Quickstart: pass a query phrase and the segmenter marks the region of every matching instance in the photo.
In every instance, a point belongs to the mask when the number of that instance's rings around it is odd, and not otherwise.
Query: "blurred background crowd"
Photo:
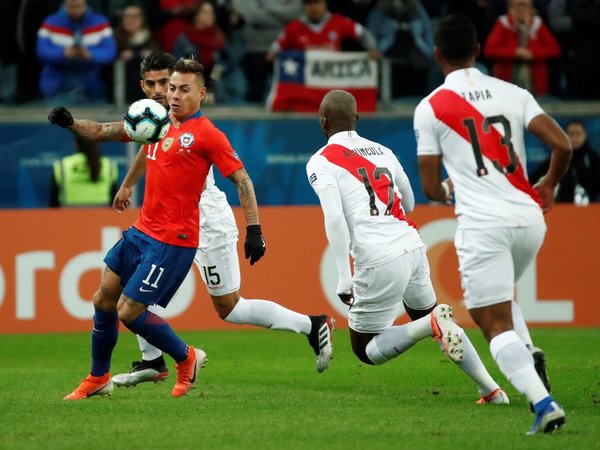
[[[593,0],[145,0],[13,0],[0,3],[0,104],[82,104],[113,103],[115,94],[115,62],[122,66],[127,102],[139,99],[139,62],[154,49],[171,52],[177,57],[194,55],[208,68],[210,100],[223,105],[264,104],[270,87],[274,61],[278,51],[320,48],[335,51],[367,51],[372,58],[387,62],[391,68],[391,96],[399,100],[424,96],[443,80],[433,60],[433,31],[437,20],[449,13],[462,13],[476,24],[481,46],[480,69],[528,89],[538,97],[571,100],[600,99],[600,51],[600,2]]]

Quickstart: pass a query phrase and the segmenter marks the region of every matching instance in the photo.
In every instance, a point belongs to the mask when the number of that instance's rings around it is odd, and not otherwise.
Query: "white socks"
[[[514,330],[525,344],[529,347],[533,347],[533,345],[531,337],[521,309],[516,301],[512,300],[511,303],[511,310]]]
[[[421,340],[432,335],[430,314],[401,326],[395,326],[387,329],[375,337],[367,344],[366,353],[369,359],[376,365],[380,365],[400,355]],[[480,393],[485,396],[499,387],[487,371],[471,342],[462,329],[453,322],[453,331],[459,334],[462,340],[464,351],[463,361],[454,363],[473,380],[477,385]],[[439,346],[443,349],[443,344],[438,342]]]
[[[272,329],[292,331],[306,335],[310,333],[312,327],[312,323],[309,316],[297,313],[286,308],[274,302],[263,300],[248,300],[241,297],[235,307],[225,319],[228,323],[255,325]],[[142,355],[142,358],[147,361],[155,359],[162,355],[161,351],[147,342],[144,338],[136,335]],[[152,312],[156,313],[156,309]]]
[[[225,319],[228,323],[255,325],[271,329],[291,331],[308,335],[313,327],[309,316],[297,313],[271,301],[256,299],[248,299],[240,298],[235,307]]]
[[[367,345],[365,350],[368,357],[374,364],[379,365],[384,363],[398,356],[424,338],[432,335],[430,313],[428,315],[400,326],[393,326],[385,330],[373,338]]]
[[[146,361],[150,361],[156,359],[162,355],[162,351],[155,347],[149,343],[143,338],[138,335],[136,335],[138,342],[139,347],[142,353],[142,359]],[[160,307],[156,305],[150,305],[147,309],[151,312],[157,315],[162,317],[162,313],[164,312],[164,308]]]
[[[162,356],[162,351],[148,343],[145,339],[138,335],[135,335],[138,341],[139,347],[142,353],[142,359],[146,361],[150,361]]]
[[[410,337],[407,329],[407,325],[395,326],[388,328],[370,340],[366,347],[366,353],[370,361],[377,365],[382,364],[396,357],[414,345],[417,341]]]
[[[452,361],[477,384],[479,392],[482,396],[486,396],[499,387],[485,367],[472,343],[462,328],[455,324],[453,324],[453,331],[459,334],[462,342],[464,352],[462,361],[458,362]],[[441,341],[437,343],[442,347]]]
[[[490,342],[490,351],[499,368],[506,377],[517,390],[522,394],[534,405],[549,395],[547,391],[535,370],[533,358],[526,346],[515,331],[509,330],[494,337]]]

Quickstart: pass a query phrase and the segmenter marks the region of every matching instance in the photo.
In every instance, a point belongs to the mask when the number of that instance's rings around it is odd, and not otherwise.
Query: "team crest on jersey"
[[[162,147],[161,147],[164,152],[167,152],[171,147],[174,141],[174,138],[170,137],[167,138],[162,141]]]
[[[186,132],[179,137],[179,142],[182,148],[188,148],[192,146],[194,142],[194,137],[192,133]]]

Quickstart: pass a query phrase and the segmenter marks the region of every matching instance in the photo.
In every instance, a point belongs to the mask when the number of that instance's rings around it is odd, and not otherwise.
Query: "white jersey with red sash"
[[[339,191],[345,218],[349,228],[351,244],[351,254],[357,267],[365,268],[379,266],[402,254],[424,245],[413,224],[407,221],[402,204],[401,191],[410,183],[400,163],[391,150],[378,143],[362,138],[354,131],[345,131],[331,136],[327,144],[313,155],[307,164],[307,174],[310,184],[318,195],[321,190],[333,187]]]
[[[452,71],[446,78],[445,83],[420,102],[415,111],[414,124],[418,155],[442,155],[443,164],[455,187],[456,213],[460,227],[479,228],[501,226],[526,226],[544,222],[539,195],[531,186],[527,180],[524,132],[530,121],[536,116],[545,113],[530,93],[514,85],[483,74],[475,68]]]

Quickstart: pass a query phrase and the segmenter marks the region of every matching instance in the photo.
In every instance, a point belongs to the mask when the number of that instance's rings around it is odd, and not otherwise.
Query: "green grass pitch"
[[[600,449],[600,329],[532,329],[535,343],[546,351],[554,394],[568,414],[565,427],[552,435],[524,436],[534,419],[525,399],[508,384],[493,362],[479,329],[466,330],[490,371],[510,395],[511,405],[475,405],[478,395],[474,384],[441,353],[431,340],[422,341],[405,354],[381,367],[364,366],[350,351],[347,329],[334,331],[334,359],[325,374],[316,373],[313,353],[303,335],[243,328],[224,332],[180,332],[185,341],[204,348],[210,358],[196,388],[186,398],[172,398],[170,393],[174,380],[174,363],[169,359],[171,375],[163,384],[146,383],[130,389],[115,389],[111,397],[94,397],[85,401],[67,402],[62,400],[89,371],[90,341],[88,333],[56,335],[0,335],[0,449],[384,449]],[[139,359],[134,336],[123,331],[113,357],[112,374],[127,370],[132,359]]]

